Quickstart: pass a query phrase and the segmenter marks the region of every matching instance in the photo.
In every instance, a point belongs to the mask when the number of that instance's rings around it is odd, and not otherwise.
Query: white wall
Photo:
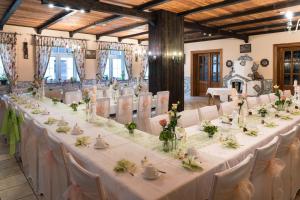
[[[18,33],[17,38],[17,59],[16,57],[17,72],[19,75],[19,81],[33,81],[33,75],[35,71],[35,64],[34,49],[32,43],[32,35],[36,34],[35,30],[32,28],[16,26],[5,25],[3,32],[14,32]],[[97,63],[96,59],[86,59],[86,79],[95,79],[97,68]],[[87,50],[97,50],[97,44],[96,40],[95,35],[83,34],[79,33],[74,35],[74,38],[81,39],[87,39]],[[64,37],[69,37],[69,33],[64,31],[44,30],[41,34],[45,36]],[[133,60],[133,77],[138,77],[142,69],[140,61],[136,63],[134,58]],[[23,42],[28,42],[28,59],[23,59]],[[101,41],[106,41],[117,42],[117,38],[111,37],[101,37]],[[137,44],[137,40],[126,39],[123,43],[130,43]]]
[[[300,31],[294,33],[282,32],[262,35],[252,36],[248,39],[252,46],[252,52],[247,54],[252,57],[255,62],[259,64],[261,59],[266,58],[270,61],[269,66],[265,68],[260,66],[258,71],[267,79],[273,79],[273,44],[291,43],[300,42]],[[188,43],[184,45],[184,49],[186,56],[185,72],[185,76],[191,77],[191,51],[203,50],[218,49],[223,49],[223,76],[227,75],[230,69],[225,66],[227,60],[235,60],[241,55],[245,55],[239,53],[240,45],[245,43],[243,41],[235,39],[222,39],[220,40],[215,40],[202,42],[192,43]]]

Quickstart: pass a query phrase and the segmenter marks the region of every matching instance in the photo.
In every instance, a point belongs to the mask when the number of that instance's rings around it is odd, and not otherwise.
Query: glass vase
[[[165,140],[163,143],[163,151],[165,152],[169,152],[170,150],[170,144],[169,140]]]
[[[90,104],[88,103],[86,103],[85,113],[86,115],[86,121],[89,121],[90,115]]]

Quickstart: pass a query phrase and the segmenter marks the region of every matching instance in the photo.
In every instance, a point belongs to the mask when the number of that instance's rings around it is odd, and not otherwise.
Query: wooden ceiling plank
[[[225,28],[229,28],[239,26],[249,25],[258,23],[274,21],[275,20],[286,19],[285,15],[278,15],[280,16],[275,16],[263,18],[251,20],[244,21],[235,23],[227,24],[220,26],[217,27],[220,28],[222,29]],[[296,17],[300,16],[300,12],[295,12],[294,15],[294,17]]]
[[[62,11],[56,15],[49,19],[44,23],[38,27],[37,28],[36,30],[38,34],[41,34],[42,30],[43,30],[56,23],[62,20],[67,17],[72,15],[78,11],[69,10],[71,11],[64,11],[66,10]]]
[[[22,0],[14,0],[10,5],[8,9],[5,12],[3,16],[0,21],[0,30],[3,30],[4,25],[6,24],[9,19],[17,9],[20,5],[22,2]]]
[[[55,6],[62,7],[68,6],[72,9],[80,10],[81,9],[88,10],[92,10],[100,12],[109,13],[117,15],[132,17],[139,18],[144,20],[151,21],[153,20],[153,17],[151,13],[131,8],[124,7],[98,1],[92,0],[83,0],[85,1],[79,0],[41,0],[43,4],[47,4],[51,3],[55,5]]]
[[[238,17],[241,17],[254,14],[266,12],[275,10],[282,9],[286,8],[300,5],[300,1],[298,0],[289,0],[291,1],[277,3],[265,6],[256,7],[254,8],[243,11],[232,13],[233,14],[224,15],[217,17],[207,19],[198,21],[200,24],[209,23],[222,20]]]
[[[153,0],[151,1],[150,1],[135,7],[137,10],[146,10],[153,7],[166,3],[172,0]]]
[[[233,5],[244,2],[248,1],[250,0],[225,0],[223,1],[214,3],[206,5],[207,6],[202,6],[189,10],[188,10],[178,13],[179,16],[186,16],[192,14],[198,13],[215,9]]]
[[[226,36],[243,40],[247,43],[249,38],[248,37],[247,35],[240,34],[223,30],[217,28],[211,27],[206,26],[198,23],[196,22],[186,22],[185,20],[184,24],[185,28],[192,29],[200,30],[208,33],[222,35]]]
[[[98,40],[101,36],[105,36],[120,32],[135,28],[141,26],[148,24],[148,22],[139,22],[141,23],[136,23],[125,26],[109,31],[101,33],[96,35],[96,39]]]
[[[123,39],[130,38],[142,35],[148,34],[150,32],[146,31],[145,32],[135,33],[137,34],[132,34],[120,37],[119,36],[119,41],[122,41]]]

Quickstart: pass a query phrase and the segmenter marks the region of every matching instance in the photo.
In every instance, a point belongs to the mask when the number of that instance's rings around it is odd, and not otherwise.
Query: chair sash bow
[[[299,155],[300,144],[300,140],[297,138],[290,146],[290,151],[292,155],[293,160],[298,160],[299,156],[298,153]]]
[[[236,187],[233,192],[233,200],[250,200],[252,198],[254,191],[254,187],[252,183],[247,179],[246,179],[242,181],[236,186]]]

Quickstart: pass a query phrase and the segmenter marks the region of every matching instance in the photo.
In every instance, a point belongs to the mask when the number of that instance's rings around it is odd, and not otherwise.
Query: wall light
[[[85,13],[85,10],[83,9],[80,10],[81,13]]]
[[[155,55],[150,51],[149,50],[148,55],[149,60],[156,60],[157,56]]]
[[[172,58],[173,62],[179,63],[180,59],[181,61],[182,56],[182,52],[180,52],[174,51],[172,54]]]
[[[66,11],[70,11],[70,7],[68,6],[66,6],[65,9]]]
[[[54,8],[54,4],[51,3],[49,4],[48,5],[49,8]]]

